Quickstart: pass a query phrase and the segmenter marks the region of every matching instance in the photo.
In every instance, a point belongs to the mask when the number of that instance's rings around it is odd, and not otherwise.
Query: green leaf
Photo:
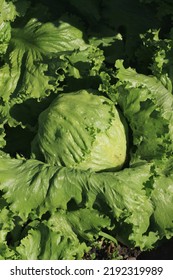
[[[15,101],[30,98],[32,97],[39,98],[47,95],[50,91],[54,89],[53,83],[55,82],[57,74],[55,68],[53,76],[49,74],[49,68],[51,63],[50,59],[56,56],[58,61],[58,56],[65,51],[66,52],[81,48],[85,48],[85,44],[82,38],[82,32],[69,24],[64,22],[60,22],[56,24],[50,23],[43,24],[32,18],[23,28],[12,28],[12,37],[9,44],[8,55],[6,58],[6,62],[0,70],[0,95],[5,102],[9,101],[12,97],[17,98]]]
[[[69,259],[67,260],[76,259],[81,259],[86,251],[88,250],[85,243],[79,241],[77,236],[72,229],[70,224],[67,219],[65,212],[60,211],[53,214],[48,221],[38,222],[33,222],[28,225],[28,232],[26,236],[21,240],[21,244],[15,249],[20,255],[20,259],[27,259],[56,260]]]
[[[154,187],[151,197],[154,207],[153,219],[151,220],[154,220],[154,227],[157,228],[161,238],[165,236],[169,239],[173,236],[173,210],[172,206],[173,202],[173,188],[172,184],[173,176],[172,171],[169,177],[162,175],[155,178]]]
[[[74,232],[83,239],[92,241],[101,234],[101,229],[110,229],[110,220],[108,217],[101,214],[95,209],[94,209],[80,208],[82,209],[70,211],[66,213],[66,216],[73,229]]]
[[[2,128],[1,138],[2,148],[5,144],[4,140],[5,132],[3,119],[11,127],[15,127],[19,125],[25,128],[25,126],[23,118],[25,118],[25,112],[23,115],[22,106],[20,112],[15,113],[16,104],[24,103],[26,100],[35,99],[39,100],[45,98],[53,91],[62,90],[59,84],[64,80],[65,75],[58,72],[63,71],[65,72],[69,62],[66,63],[59,57],[63,54],[71,52],[74,50],[84,51],[87,46],[82,39],[82,32],[68,23],[60,21],[55,23],[42,23],[35,19],[31,19],[24,27],[16,28],[12,28],[12,36],[10,25],[9,28],[9,35],[5,47],[8,43],[8,48],[4,58],[4,62],[0,69],[0,96],[2,101],[0,110],[2,111],[2,120],[0,124]],[[17,119],[20,114],[20,120]],[[31,115],[32,108],[29,113]]]
[[[115,236],[123,231],[122,238],[123,242],[130,242],[144,248],[149,242],[147,238],[147,233],[150,223],[150,218],[153,212],[153,208],[148,196],[144,188],[151,175],[151,164],[143,164],[132,167],[116,173],[107,172],[99,173],[92,173],[89,171],[84,172],[66,168],[58,168],[47,165],[35,160],[29,160],[25,161],[21,160],[1,159],[0,164],[0,189],[4,192],[3,196],[9,204],[10,210],[24,220],[28,219],[28,217],[32,218],[40,217],[48,211],[52,213],[57,209],[63,209],[67,211],[67,217],[74,227],[76,232],[84,238],[91,238],[91,234],[98,234],[104,227],[108,226],[110,218],[113,223],[114,228],[116,223],[120,224]],[[78,223],[89,209],[93,218],[88,220],[88,224]],[[147,240],[144,245],[143,237]],[[105,217],[102,221],[101,214]],[[92,210],[97,208],[97,211]]]
[[[7,240],[7,235],[14,227],[13,217],[13,213],[7,209],[7,205],[2,197],[1,199],[0,197],[0,259],[10,259],[14,254],[12,250],[8,247]]]
[[[6,191],[5,198],[9,203],[12,203],[10,207],[14,213],[19,214],[24,220],[32,210],[37,208],[44,200],[46,196],[48,187],[49,185],[49,181],[53,175],[55,171],[55,169],[41,163],[33,160],[29,161],[19,160],[10,160],[0,159],[1,172],[3,169],[3,176],[1,176],[0,181],[3,187]],[[11,169],[7,171],[7,166]],[[27,173],[26,170],[31,170]],[[3,163],[7,163],[4,165],[3,167]]]
[[[11,29],[10,22],[14,20],[17,15],[17,12],[14,4],[10,1],[0,0],[0,58],[6,52],[11,36]]]
[[[9,42],[11,37],[11,31],[10,24],[7,22],[2,22],[0,25],[0,56],[2,56],[6,52],[8,45]]]
[[[173,150],[173,116],[172,112],[173,108],[173,98],[172,94],[158,79],[153,76],[148,76],[141,74],[139,74],[131,68],[125,69],[121,61],[117,61],[116,65],[118,69],[116,77],[120,80],[119,81],[114,89],[114,93],[116,92],[117,101],[129,123],[133,133],[133,143],[136,147],[136,153],[132,154],[139,156],[143,159],[150,160],[157,158],[162,159],[164,156],[171,155]]]
[[[0,12],[1,10],[0,17],[0,24],[4,21],[13,21],[17,15],[17,12],[14,4],[13,1],[10,1],[0,0]]]
[[[0,119],[0,148],[3,148],[5,146],[6,142],[4,138],[5,136],[4,125],[3,120]]]

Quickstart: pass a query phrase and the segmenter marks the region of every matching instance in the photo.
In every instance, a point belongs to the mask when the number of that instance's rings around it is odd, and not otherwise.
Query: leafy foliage
[[[127,0],[96,1],[56,0],[23,1],[19,0],[10,1],[0,0],[0,150],[0,259],[82,259],[97,241],[103,238],[116,244],[118,240],[127,246],[144,250],[149,250],[159,245],[162,240],[173,237],[173,191],[172,187],[173,173],[172,163],[173,147],[173,107],[172,84],[173,80],[172,61],[172,51],[173,39],[172,24],[173,6],[172,1],[148,0],[136,0],[129,6]],[[42,117],[62,93],[68,95],[72,92],[84,91],[92,93],[109,100],[111,104],[115,105],[128,124],[129,137],[127,161],[120,171],[103,171],[83,170],[65,166],[55,165],[40,153],[38,143],[40,121]]]

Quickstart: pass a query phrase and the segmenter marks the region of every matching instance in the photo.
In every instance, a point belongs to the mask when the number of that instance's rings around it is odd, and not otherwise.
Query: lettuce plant
[[[133,1],[133,5],[129,7],[129,1],[102,0],[96,1],[47,1],[0,0],[0,187],[0,259],[81,259],[99,237],[109,238],[114,243],[119,241],[128,246],[142,250],[152,250],[164,240],[173,237],[173,190],[172,186],[173,176],[173,130],[172,57],[173,38],[171,26],[171,0],[167,4],[160,1]]]
[[[84,170],[90,169],[95,171],[104,170],[116,170],[121,169],[126,160],[127,144],[127,136],[126,129],[127,125],[123,124],[113,102],[108,98],[98,95],[97,93],[93,94],[92,91],[81,90],[77,92],[62,94],[57,97],[49,107],[49,108],[40,114],[38,132],[32,146],[32,150],[40,151],[46,162],[52,165],[63,166],[77,168]],[[36,152],[36,157],[39,158],[39,156]]]

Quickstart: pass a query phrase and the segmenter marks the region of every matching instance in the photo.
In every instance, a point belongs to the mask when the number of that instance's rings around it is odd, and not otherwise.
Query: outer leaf
[[[25,162],[22,160],[9,160],[1,159],[0,161],[1,171],[3,172],[3,176],[1,176],[0,181],[3,187],[6,191],[5,197],[8,202],[12,203],[10,207],[14,213],[18,214],[22,218],[26,218],[31,211],[36,208],[44,201],[49,185],[49,181],[53,175],[55,171],[55,169],[43,164],[33,160]],[[7,170],[7,164],[11,171]],[[18,169],[18,172],[14,171]],[[6,164],[3,166],[4,162]],[[30,170],[29,172],[26,170]],[[15,176],[13,176],[15,172]]]
[[[4,124],[3,118],[2,120],[0,115],[0,148],[4,147],[6,142],[5,141],[4,136],[5,138]]]
[[[82,33],[77,29],[66,23],[61,22],[57,27],[51,23],[42,24],[35,19],[31,19],[24,28],[17,28],[12,30],[12,36],[9,47],[8,56],[9,54],[8,61],[6,58],[6,63],[0,70],[0,94],[4,101],[9,101],[11,96],[21,98],[23,97],[28,98],[33,97],[38,98],[46,95],[48,91],[54,89],[52,84],[56,77],[56,73],[54,73],[54,77],[49,74],[49,59],[56,55],[56,57],[65,50],[67,52],[76,48],[85,47],[84,41],[82,39]]]
[[[11,258],[14,254],[7,244],[7,235],[14,227],[13,216],[12,212],[7,209],[7,206],[4,200],[5,199],[0,198],[0,259],[7,259]]]
[[[0,0],[0,56],[4,54],[5,54],[6,51],[11,37],[11,29],[10,22],[14,20],[17,15],[19,15],[19,14],[16,9],[15,4],[11,1]],[[27,2],[26,0],[22,2],[28,3]],[[17,1],[20,3],[21,3],[21,1]]]
[[[40,245],[41,241],[41,235],[39,231],[32,229],[31,228],[26,237],[22,239],[21,244],[16,248],[17,254],[18,252],[18,257],[19,259],[23,259],[28,260],[26,259],[34,260],[38,259],[39,253],[40,255],[41,247]]]
[[[0,12],[1,10],[0,17],[0,25],[2,21],[13,21],[15,18],[17,14],[17,12],[15,8],[15,4],[14,6],[13,1],[10,1],[0,0]]]
[[[119,82],[117,85],[117,101],[121,107],[124,114],[128,120],[133,133],[133,140],[136,147],[136,155],[138,155],[142,158],[147,160],[155,158],[161,158],[165,155],[171,155],[173,150],[173,116],[172,112],[173,108],[173,95],[165,88],[161,82],[154,77],[146,76],[141,74],[137,74],[136,71],[130,68],[125,69],[120,61],[115,65],[119,68],[117,75]]]
[[[42,259],[50,260],[54,259],[56,260],[69,259],[67,260],[74,259],[81,259],[84,253],[87,249],[86,243],[80,243],[77,236],[73,231],[70,224],[66,218],[66,213],[61,212],[57,212],[47,221],[41,223],[37,222],[30,223],[28,227],[30,228],[26,237],[21,240],[21,243],[16,249],[19,254],[21,259],[39,259],[44,260]]]
[[[1,56],[5,53],[8,46],[9,40],[10,42],[11,35],[11,31],[10,24],[7,22],[2,22],[0,25],[0,56]]]
[[[25,220],[32,213],[39,216],[48,211],[54,211],[57,209],[66,209],[68,212],[74,209],[84,208],[91,209],[95,208],[101,213],[108,217],[115,222],[121,224],[116,234],[127,228],[131,227],[131,231],[125,230],[123,238],[124,242],[128,242],[129,237],[132,242],[136,243],[142,248],[146,248],[147,243],[150,248],[157,238],[150,243],[146,235],[146,245],[143,242],[143,236],[147,231],[150,221],[150,217],[153,211],[152,205],[144,189],[145,184],[151,176],[150,171],[150,165],[147,164],[128,169],[117,173],[101,173],[95,174],[88,171],[84,172],[66,168],[57,168],[49,166],[35,160],[27,160],[29,161],[1,159],[0,164],[0,188],[5,193],[4,197],[10,205],[11,210]],[[81,217],[84,212],[76,212],[77,216],[71,216],[74,223]],[[96,232],[101,228],[95,227]],[[89,223],[91,229],[92,231],[92,223]],[[105,226],[101,222],[100,226]],[[82,232],[79,228],[77,231]]]
[[[155,229],[156,227],[161,237],[167,236],[165,237],[170,238],[173,236],[173,206],[172,208],[173,202],[173,187],[172,183],[173,181],[173,177],[171,173],[171,176],[167,177],[162,175],[155,179],[154,189],[151,196],[152,201],[155,206],[154,214],[153,215]]]
[[[92,241],[101,234],[100,233],[101,229],[110,229],[110,219],[106,216],[101,215],[96,209],[80,208],[82,209],[70,211],[66,213],[66,216],[73,229],[74,232],[83,239]]]

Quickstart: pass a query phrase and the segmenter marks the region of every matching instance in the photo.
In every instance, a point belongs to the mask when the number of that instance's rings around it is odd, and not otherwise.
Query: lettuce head
[[[97,258],[97,250],[103,256],[104,251],[109,259],[120,257],[119,245],[141,251],[153,249],[173,237],[173,58],[172,1],[150,0],[134,0],[130,7],[128,1],[102,0],[98,1],[86,0],[51,1],[39,0],[35,4],[34,0],[0,0],[0,260],[63,260]],[[111,244],[106,241],[111,241],[113,251],[105,250]]]
[[[118,170],[125,164],[127,148],[127,125],[111,100],[103,96],[97,95],[93,91],[80,90],[80,91],[69,93],[60,94],[47,109],[40,114],[39,121],[39,126],[37,135],[32,144],[32,149],[37,158],[39,157],[39,153],[43,156],[45,161],[53,165],[72,167],[84,170],[90,169],[95,171],[104,170]]]

